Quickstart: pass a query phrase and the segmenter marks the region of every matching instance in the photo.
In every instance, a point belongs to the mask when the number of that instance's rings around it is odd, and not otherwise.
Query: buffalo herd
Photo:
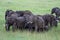
[[[38,33],[39,31],[47,31],[53,27],[57,27],[58,26],[58,21],[57,20],[59,20],[59,16],[60,16],[60,8],[57,7],[52,8],[52,10],[51,10],[51,14],[45,14],[45,15],[34,15],[30,10],[24,10],[24,11],[13,11],[13,10],[10,10],[8,9],[6,10],[6,12],[5,12],[5,29],[6,29],[6,31],[10,31],[10,27],[12,27],[12,31],[16,31],[18,28],[19,30],[25,30],[25,29],[28,29],[29,31],[37,31]],[[55,15],[52,14],[55,14]],[[56,15],[56,16],[55,16]]]

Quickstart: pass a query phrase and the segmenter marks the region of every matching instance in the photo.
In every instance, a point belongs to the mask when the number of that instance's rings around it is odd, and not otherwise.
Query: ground
[[[36,32],[32,32],[34,33],[27,31],[24,30],[23,32],[20,31],[12,32],[12,30],[9,32],[6,31],[4,25],[5,27],[5,21],[4,16],[5,18],[5,12],[7,9],[11,9],[15,11],[16,10],[29,10],[33,12],[33,14],[37,14],[35,15],[40,14],[41,15],[46,14],[50,14],[51,13],[51,9],[54,7],[60,7],[60,0],[0,0],[0,40],[60,40],[60,25],[59,23],[57,28],[53,27],[52,29],[47,32],[38,32],[40,33]]]

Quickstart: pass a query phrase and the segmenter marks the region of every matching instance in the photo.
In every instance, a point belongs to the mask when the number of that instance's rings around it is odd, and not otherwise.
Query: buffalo
[[[11,15],[6,17],[5,27],[8,32],[10,30],[10,26],[13,26],[14,23],[16,18],[18,17],[17,13],[13,12],[13,14],[11,14]]]
[[[54,7],[53,9],[52,7],[51,14],[55,14],[56,15],[56,19],[59,20],[60,12],[60,8],[56,7]]]
[[[50,23],[50,27],[55,26],[57,27],[57,23],[58,25],[56,17],[54,15],[48,14],[44,14],[46,15],[37,15],[43,18],[45,22],[45,26],[49,26]]]

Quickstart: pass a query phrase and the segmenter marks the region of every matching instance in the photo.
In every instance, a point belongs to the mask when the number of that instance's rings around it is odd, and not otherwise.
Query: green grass
[[[43,33],[39,32],[41,33],[34,32],[32,33],[28,31],[24,31],[22,32],[20,31],[12,32],[12,29],[10,32],[6,32],[5,27],[4,29],[5,23],[4,17],[5,13],[5,12],[7,9],[18,10],[29,10],[33,12],[35,14],[47,14],[51,13],[51,9],[54,7],[60,7],[60,0],[0,0],[0,40],[60,40],[60,26],[59,28],[60,24],[59,23],[57,28],[55,28],[55,27],[50,30],[47,32],[41,32]]]

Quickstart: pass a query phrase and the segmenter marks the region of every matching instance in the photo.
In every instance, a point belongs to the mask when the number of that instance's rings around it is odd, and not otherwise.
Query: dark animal
[[[42,17],[44,20],[45,21],[45,26],[49,26],[50,23],[50,27],[52,27],[52,26],[57,26],[57,20],[56,20],[56,17],[54,15],[46,14],[46,15],[40,15],[40,17]],[[38,15],[39,16],[39,15]]]
[[[53,9],[52,7],[51,14],[52,14],[56,12],[56,11],[60,9],[58,7],[54,7]]]
[[[51,14],[55,14],[58,21],[58,17],[60,16],[60,8],[56,7],[54,7],[53,9],[52,7]]]
[[[6,16],[6,21],[5,25],[6,31],[9,31],[10,30],[10,26],[14,26],[13,25],[14,23],[16,18],[18,17],[17,13],[13,12],[14,13],[9,16]],[[13,28],[14,27],[12,27],[12,28]]]
[[[34,18],[33,15],[25,14],[24,13],[25,21],[25,28],[29,28],[27,29],[32,30],[34,28],[33,23],[34,19],[33,21]]]
[[[38,30],[43,31],[44,31],[45,25],[45,23],[42,17],[37,16],[37,18],[35,26],[37,31],[40,31]],[[37,26],[36,27],[36,25],[37,25]],[[47,27],[46,26],[46,28],[47,28]]]

